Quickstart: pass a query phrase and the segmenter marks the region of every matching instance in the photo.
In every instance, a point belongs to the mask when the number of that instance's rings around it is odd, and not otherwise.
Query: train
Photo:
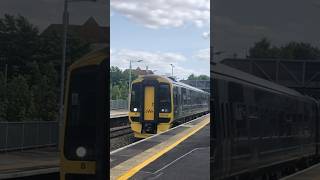
[[[213,63],[211,69],[211,76],[214,88],[213,95],[212,115],[214,118],[214,123],[212,123],[211,145],[212,151],[211,161],[212,175],[215,180],[226,179],[237,179],[241,180],[262,179],[276,179],[294,172],[298,169],[302,169],[319,160],[319,102],[315,99],[288,88],[230,67],[220,63]]]
[[[59,142],[60,156],[60,180],[74,180],[109,179],[109,171],[106,171],[110,158],[109,150],[110,140],[108,114],[106,110],[109,104],[108,100],[110,91],[107,87],[109,68],[107,62],[110,58],[109,46],[89,53],[72,64],[68,69],[65,92],[64,103],[64,118],[63,122],[60,126],[60,138]],[[146,75],[139,78],[133,81],[130,99],[130,111],[128,115],[131,122],[132,129],[137,135],[137,137],[144,137],[164,131],[177,124],[198,116],[208,113],[209,109],[209,93],[182,83],[176,81],[167,77],[163,77],[155,75]]]
[[[110,55],[109,46],[99,50],[91,52],[75,62],[69,68],[66,83],[64,106],[64,122],[60,129],[60,139],[59,143],[60,153],[60,180],[74,180],[109,179],[108,174],[106,170],[108,166],[109,158],[109,132],[108,113],[105,112],[108,107],[109,88],[107,86],[109,70],[107,65]]]
[[[145,75],[139,77],[132,82],[130,96],[129,114],[128,116],[131,128],[136,138],[145,138],[165,131],[176,125],[187,121],[191,119],[208,113],[210,109],[209,107],[210,101],[210,93],[175,80],[174,78],[156,75],[152,74],[153,75]]]

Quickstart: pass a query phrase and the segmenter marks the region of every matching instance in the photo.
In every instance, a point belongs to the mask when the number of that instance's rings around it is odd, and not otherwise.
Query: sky
[[[246,53],[253,44],[262,38],[265,37],[271,41],[272,45],[282,46],[290,41],[295,41],[311,43],[314,46],[320,47],[320,24],[318,20],[320,16],[320,0],[261,0],[214,0],[212,6],[211,16],[213,20],[212,31],[213,31],[211,39],[215,52],[222,51],[225,53],[215,57],[215,61],[219,61],[225,58],[231,58],[235,52],[240,58],[245,57]]]
[[[138,66],[145,68],[147,64],[151,70],[156,70],[160,73],[170,73],[172,68],[168,64],[172,63],[176,65],[175,71],[177,76],[184,78],[190,73],[201,74],[208,74],[209,70],[208,60],[209,54],[209,30],[213,31],[211,38],[215,51],[225,51],[222,55],[216,56],[217,61],[231,56],[235,53],[240,57],[244,57],[249,48],[257,41],[263,37],[267,37],[274,45],[282,45],[290,40],[308,42],[320,48],[320,24],[317,19],[320,15],[320,0],[314,0],[216,0],[212,0],[211,18],[213,23],[211,30],[209,29],[210,15],[209,0],[111,0],[111,15],[109,23],[108,0],[97,0],[97,2],[69,2],[70,24],[83,24],[89,17],[93,16],[99,24],[104,26],[111,23],[111,64],[120,66],[123,70],[129,66],[128,59],[135,58],[145,58],[143,63],[133,64],[134,69]],[[52,23],[58,24],[62,22],[63,0],[0,0],[0,18],[6,13],[15,15],[19,14],[26,17],[42,31]]]
[[[110,7],[111,14],[110,19],[110,45],[111,53],[110,66],[117,66],[121,69],[129,69],[129,60],[142,60],[144,61],[131,64],[135,70],[138,67],[145,69],[154,70],[156,74],[165,75],[171,75],[171,64],[174,65],[174,74],[179,80],[185,79],[192,74],[198,75],[202,74],[209,75],[210,71],[209,60],[209,50],[210,40],[209,36],[210,14],[210,0],[121,0],[111,0]]]
[[[17,15],[21,15],[27,18],[30,22],[38,27],[41,32],[47,27],[51,24],[61,24],[62,22],[63,4],[64,0],[4,0],[0,0],[0,18],[2,18],[4,14]],[[75,24],[80,25],[84,23],[90,16],[94,17],[99,24],[105,27],[109,22],[108,13],[109,15],[107,0],[98,0],[95,2],[84,1],[78,2],[69,2],[69,24]]]

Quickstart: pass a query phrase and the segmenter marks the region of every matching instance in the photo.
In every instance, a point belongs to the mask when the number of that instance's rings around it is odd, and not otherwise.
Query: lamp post
[[[62,53],[61,70],[60,89],[59,111],[59,127],[60,131],[62,130],[63,124],[64,113],[64,109],[63,105],[64,101],[65,75],[65,66],[66,58],[67,40],[67,35],[69,20],[68,4],[69,2],[73,2],[88,1],[95,2],[98,0],[64,0],[63,20],[63,26]],[[59,144],[59,150],[60,148],[60,142]],[[60,132],[59,132],[60,135],[62,133]]]
[[[63,31],[62,50],[62,55],[61,70],[60,89],[60,95],[59,114],[59,129],[62,129],[63,123],[63,107],[64,89],[65,71],[66,52],[67,40],[67,30],[69,17],[68,8],[68,0],[65,0],[64,2],[63,21]]]
[[[170,64],[172,69],[172,78],[173,76],[173,71],[174,65],[172,64]]]
[[[144,60],[134,60],[136,61],[132,60],[128,60],[130,61],[129,68],[129,89],[128,98],[132,97],[131,96],[131,88],[132,74],[131,76],[132,70],[132,63],[137,62],[141,62]]]

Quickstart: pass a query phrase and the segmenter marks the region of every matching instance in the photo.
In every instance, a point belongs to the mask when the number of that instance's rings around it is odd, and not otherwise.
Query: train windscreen
[[[66,158],[70,160],[94,160],[96,136],[96,108],[97,92],[96,87],[97,83],[97,67],[93,66],[76,70],[72,72],[70,79],[70,84],[68,96],[68,104],[66,126],[65,134],[64,151]]]
[[[159,104],[160,112],[163,113],[170,113],[171,111],[171,97],[170,88],[169,84],[160,84],[159,89]]]

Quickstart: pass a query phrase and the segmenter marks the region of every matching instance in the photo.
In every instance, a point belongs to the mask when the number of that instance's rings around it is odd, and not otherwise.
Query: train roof
[[[97,64],[101,63],[101,61],[109,57],[109,46],[104,46],[104,47],[94,50],[90,52],[83,56],[72,64],[70,65],[69,69],[73,69],[78,68],[84,66]]]
[[[220,63],[215,63],[212,69],[213,73],[213,77],[215,74],[227,77],[241,81],[243,81],[252,85],[258,86],[262,88],[275,91],[279,93],[282,93],[294,96],[303,97],[307,97],[314,100],[314,99],[308,96],[303,95],[297,91],[281,85],[275,83],[261,78],[242,71]]]
[[[172,78],[164,76],[152,74],[150,75],[144,75],[139,77],[144,78],[149,78],[147,77],[154,78],[160,78],[164,79],[169,82],[176,85],[181,86],[186,88],[191,89],[195,91],[202,92],[202,93],[211,94],[207,92],[198,88],[192,86],[184,83],[180,82],[177,81]]]

